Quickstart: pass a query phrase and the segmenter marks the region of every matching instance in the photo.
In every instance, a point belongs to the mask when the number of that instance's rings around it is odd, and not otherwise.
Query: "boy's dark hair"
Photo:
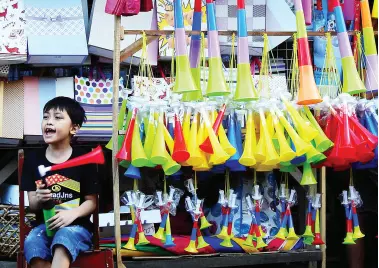
[[[87,118],[86,119],[85,111],[79,103],[75,100],[68,97],[60,96],[52,99],[46,103],[43,109],[44,113],[49,111],[52,109],[63,111],[65,110],[68,114],[71,120],[73,125],[77,125],[81,127],[84,122],[86,122]]]

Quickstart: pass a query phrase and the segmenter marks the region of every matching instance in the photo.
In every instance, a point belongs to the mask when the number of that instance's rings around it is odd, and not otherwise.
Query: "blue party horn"
[[[124,176],[125,176],[132,179],[139,179],[137,180],[141,179],[140,169],[139,168],[134,166],[131,163],[128,168],[124,174]]]

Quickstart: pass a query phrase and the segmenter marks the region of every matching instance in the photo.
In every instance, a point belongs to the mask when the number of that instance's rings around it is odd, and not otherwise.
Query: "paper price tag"
[[[155,231],[154,224],[150,223],[148,224],[143,224],[143,227],[145,235],[153,236],[151,235],[155,234]]]

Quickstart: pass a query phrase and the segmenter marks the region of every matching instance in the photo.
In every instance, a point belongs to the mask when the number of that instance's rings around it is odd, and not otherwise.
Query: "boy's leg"
[[[50,267],[50,263],[52,258],[50,247],[51,240],[47,237],[46,232],[46,228],[44,224],[42,224],[31,230],[31,231],[25,240],[24,251],[25,258],[28,263],[33,267]]]
[[[90,249],[92,245],[92,234],[88,230],[83,227],[78,225],[73,225],[75,226],[70,226],[61,228],[57,231],[53,239],[51,246],[51,250],[53,254],[53,261],[52,268],[61,267],[68,267],[71,262],[75,261],[78,255],[82,252],[86,251]]]
[[[64,246],[57,244],[54,248],[54,255],[52,265],[53,268],[67,268],[70,266],[70,262],[71,258],[70,254]]]
[[[36,257],[32,259],[30,264],[31,268],[50,268],[51,266],[51,262],[49,261],[44,260]]]

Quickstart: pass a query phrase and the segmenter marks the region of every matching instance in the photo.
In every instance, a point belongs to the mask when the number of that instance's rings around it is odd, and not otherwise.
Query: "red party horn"
[[[52,166],[46,167],[42,165],[38,166],[39,174],[40,172],[41,177],[44,177],[48,171],[54,171],[63,169],[73,167],[89,164],[104,164],[105,161],[102,149],[100,145],[99,146],[89,153],[80,156],[67,161],[60,164],[57,164]]]
[[[172,155],[173,160],[177,162],[184,162],[189,159],[190,155],[188,151],[187,150],[184,138],[181,123],[176,113],[175,115],[175,119],[174,140],[174,149]]]
[[[220,110],[215,121],[213,125],[213,130],[217,136],[218,130],[222,122],[226,108],[226,104],[223,104],[223,105]],[[199,146],[200,149],[205,152],[209,154],[213,154],[214,153],[209,137],[207,137],[205,141],[200,145]]]
[[[358,162],[365,163],[371,161],[374,157],[375,155],[373,151],[369,148],[367,140],[364,139],[364,137],[356,135],[354,131],[351,130],[351,138],[353,146],[355,146],[357,148],[356,153],[356,161],[351,161],[353,162],[360,161]]]
[[[116,158],[120,161],[124,160],[129,161],[131,161],[131,152],[132,138],[135,125],[137,110],[138,109],[134,108],[133,113],[126,132],[124,140],[122,146],[119,151],[116,155]]]
[[[352,117],[350,117],[349,120],[355,133],[358,135],[362,136],[367,142],[367,144],[370,150],[374,150],[377,147],[378,143],[378,137],[373,134],[366,129],[365,127],[360,124],[358,120]]]
[[[324,162],[325,165],[330,167],[333,166],[341,166],[347,164],[347,162],[344,157],[340,150],[341,140],[343,133],[342,134],[343,130],[342,127],[339,127],[338,130],[338,134],[336,135],[336,139],[334,140],[333,141],[335,145],[332,149],[330,153],[327,157],[327,160],[325,164]]]
[[[345,159],[351,160],[356,159],[356,149],[353,145],[351,140],[349,122],[349,118],[347,112],[343,112],[342,129],[342,133],[340,132],[342,135],[340,142],[340,151],[345,157]]]

